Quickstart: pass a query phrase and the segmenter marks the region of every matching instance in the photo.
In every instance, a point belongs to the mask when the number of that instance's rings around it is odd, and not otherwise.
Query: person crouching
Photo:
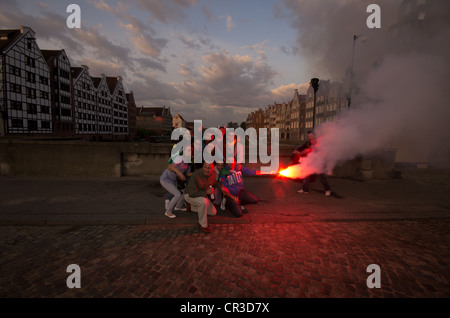
[[[185,190],[184,195],[185,199],[191,206],[192,211],[198,212],[199,227],[202,232],[209,234],[211,231],[208,225],[208,215],[216,215],[217,211],[209,197],[213,192],[213,187],[217,188],[223,191],[221,182],[216,181],[216,174],[212,163],[204,162],[202,168],[194,171],[191,176]]]

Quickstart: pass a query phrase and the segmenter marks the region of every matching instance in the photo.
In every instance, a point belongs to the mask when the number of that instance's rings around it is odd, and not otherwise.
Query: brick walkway
[[[450,297],[450,276],[448,269],[450,258],[450,219],[420,219],[419,220],[334,222],[306,221],[302,223],[210,224],[214,234],[206,235],[190,224],[67,226],[2,226],[0,237],[0,297],[70,297],[209,298],[240,298],[365,297]],[[69,289],[65,283],[69,275],[65,270],[69,264],[78,264],[81,270],[81,289]],[[381,288],[368,289],[366,280],[370,274],[365,271],[370,264],[378,264],[381,269]]]

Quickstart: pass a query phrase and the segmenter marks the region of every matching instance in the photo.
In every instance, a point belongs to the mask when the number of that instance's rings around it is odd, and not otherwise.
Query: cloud
[[[207,6],[203,5],[201,6],[201,10],[203,14],[209,22],[219,22],[220,19],[213,14],[209,9]]]
[[[121,46],[113,43],[104,35],[100,34],[101,25],[93,28],[85,27],[78,29],[73,29],[73,35],[78,43],[82,43],[93,51],[96,57],[103,59],[107,57],[111,59],[115,59],[124,63],[127,59],[130,53],[130,49]]]
[[[226,19],[226,23],[227,31],[231,31],[234,27],[235,29],[235,24],[231,16],[229,14]]]
[[[161,48],[166,46],[168,41],[169,40],[163,39],[155,39],[150,36],[151,35],[145,34],[143,34],[136,37],[132,38],[131,39],[136,49],[140,52],[145,55],[148,55],[154,58],[156,58],[160,55],[161,51]]]
[[[128,13],[128,5],[118,1],[117,7],[113,8],[103,0],[96,1],[92,0],[88,1],[99,10],[105,11],[116,16],[119,20],[117,24],[132,35],[130,39],[137,51],[145,55],[148,55],[154,58],[158,58],[160,56],[161,52],[167,45],[169,41],[167,39],[154,37],[156,33],[149,23],[144,23],[134,16]]]
[[[184,19],[185,15],[184,10],[196,4],[196,0],[169,0],[165,1],[155,0],[136,0],[136,3],[140,5],[142,8],[150,13],[150,17],[149,18],[150,22],[158,21],[162,23],[167,24],[179,21]]]
[[[296,88],[297,90],[298,88],[298,92],[301,96],[306,94],[309,87],[309,83],[305,83],[299,84],[291,83],[289,84],[280,86],[270,91],[275,96],[277,101],[281,101],[279,102],[290,100],[293,96]]]
[[[89,58],[84,58],[80,60],[79,59],[80,65],[87,65],[89,68],[89,72],[91,76],[96,77],[100,76],[100,74],[104,74],[108,76],[124,76],[125,72],[123,65],[111,62]]]

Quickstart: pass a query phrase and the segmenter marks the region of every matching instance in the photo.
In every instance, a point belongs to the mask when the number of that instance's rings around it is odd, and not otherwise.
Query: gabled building
[[[122,81],[122,77],[119,76],[115,77],[106,77],[106,81],[111,97],[112,108],[113,116],[112,115],[113,123],[113,135],[115,139],[123,140],[128,138],[128,107],[124,89]]]
[[[295,89],[294,95],[291,104],[291,112],[287,115],[290,116],[290,140],[298,142],[306,139],[305,122],[305,111],[306,105],[305,101],[306,99],[306,95],[301,95],[298,93],[298,89]]]
[[[1,73],[0,84],[0,135],[32,134],[43,135],[51,135],[53,130],[52,121],[51,88],[50,83],[51,79],[48,65],[41,51],[36,42],[35,33],[31,28],[22,27],[16,30],[0,30],[0,69]]]
[[[103,73],[101,77],[91,77],[94,87],[96,91],[96,108],[95,112],[96,120],[95,128],[97,140],[109,139],[113,139],[113,124],[112,97],[109,92],[109,88],[107,84],[106,76]]]
[[[71,66],[69,59],[64,50],[41,50],[49,68],[50,73],[51,98],[53,121],[53,136],[74,136],[74,114],[72,85]]]
[[[36,43],[35,32],[26,26],[15,30],[0,30],[0,136],[29,136],[44,135],[50,137],[74,137],[86,140],[122,140],[133,139],[136,133],[136,111],[133,93],[126,94],[124,88],[121,77],[108,77],[104,75],[100,77],[91,77],[88,66],[72,67],[65,50],[41,50]],[[165,128],[171,131],[171,117]],[[129,103],[133,105],[130,110]]]
[[[71,71],[73,79],[74,103],[75,114],[75,131],[77,135],[84,136],[86,140],[89,140],[91,136],[96,136],[97,131],[96,126],[97,122],[96,117],[96,90],[87,66],[83,65],[80,67],[72,67]]]
[[[130,93],[127,93],[126,96],[128,107],[128,118],[129,134],[129,138],[130,140],[134,140],[136,138],[137,134],[137,121],[136,117],[137,113],[137,109],[134,97],[134,92],[130,90]]]

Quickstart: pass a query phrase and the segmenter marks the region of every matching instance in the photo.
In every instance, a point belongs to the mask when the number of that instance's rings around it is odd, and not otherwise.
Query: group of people
[[[168,191],[168,197],[166,198],[165,215],[170,218],[176,218],[174,211],[193,211],[198,213],[199,226],[200,230],[206,233],[210,233],[210,229],[208,225],[208,215],[216,215],[218,208],[228,211],[234,216],[239,217],[248,212],[243,206],[247,204],[253,204],[258,202],[258,198],[244,188],[243,175],[260,175],[264,173],[261,171],[244,167],[240,164],[236,164],[237,154],[236,148],[237,138],[232,135],[231,141],[235,150],[232,160],[226,163],[225,151],[226,143],[222,149],[213,149],[217,152],[219,160],[214,163],[203,161],[200,165],[196,163],[189,164],[184,162],[182,152],[177,154],[169,160],[168,167],[162,174],[160,178],[160,183]],[[194,141],[191,147],[187,147],[187,151],[191,150],[192,157],[196,146]],[[225,129],[221,129],[223,139],[225,135]],[[202,148],[207,145],[203,143]]]
[[[183,154],[182,152],[169,159],[168,167],[160,176],[160,184],[169,192],[165,203],[165,215],[170,218],[176,218],[174,211],[198,212],[198,226],[203,233],[211,233],[208,224],[208,215],[212,216],[217,214],[217,209],[228,211],[237,218],[248,212],[243,205],[257,203],[259,198],[244,188],[243,176],[253,176],[265,174],[264,172],[242,166],[236,159],[237,152],[235,147],[234,159],[227,161],[224,155],[215,163],[203,161],[202,163],[186,163],[182,160]],[[316,141],[314,132],[310,131],[308,135],[308,142],[295,149],[293,153],[296,162],[302,157],[306,156],[316,148]],[[326,196],[331,195],[331,189],[324,174],[307,176],[303,181],[302,189],[297,192],[302,193],[307,193],[311,182],[317,176],[324,187]],[[191,157],[195,148],[200,146],[193,143],[191,147],[186,148],[191,150]],[[225,149],[216,149],[225,154]],[[222,130],[222,138],[225,134],[225,129],[221,130]],[[236,147],[236,138],[234,142]]]

